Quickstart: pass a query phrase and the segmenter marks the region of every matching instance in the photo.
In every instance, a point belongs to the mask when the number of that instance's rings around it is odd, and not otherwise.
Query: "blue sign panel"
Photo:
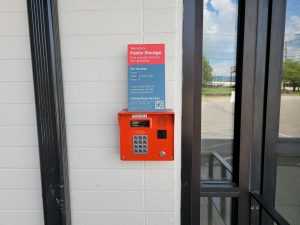
[[[138,44],[136,45],[129,45],[128,48],[128,111],[160,111],[165,109],[165,75],[164,52],[164,44]]]

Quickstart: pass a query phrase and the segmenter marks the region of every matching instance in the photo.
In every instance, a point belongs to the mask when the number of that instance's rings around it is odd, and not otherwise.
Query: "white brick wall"
[[[180,129],[181,107],[181,42],[182,0],[64,0],[59,2],[59,11],[62,53],[69,155],[72,217],[74,225],[94,225],[98,224],[113,225],[180,225]],[[176,114],[176,146],[174,162],[123,162],[119,160],[117,112],[127,106],[127,43],[166,43],[166,76],[167,106],[175,110]]]
[[[59,0],[59,9],[66,110],[67,129],[69,152],[72,217],[74,225],[179,225],[180,219],[180,138],[181,98],[181,42],[182,0]],[[26,6],[26,0],[0,0],[0,208],[0,225],[43,225],[43,218],[37,137],[32,75]],[[124,162],[119,160],[117,112],[127,106],[127,76],[126,51],[128,43],[166,43],[166,76],[167,106],[175,110],[176,119],[175,162]]]
[[[37,144],[37,136],[35,122],[35,113],[31,64],[26,7],[26,0],[0,0],[0,225],[43,225],[43,219],[40,174],[39,167],[39,160]]]

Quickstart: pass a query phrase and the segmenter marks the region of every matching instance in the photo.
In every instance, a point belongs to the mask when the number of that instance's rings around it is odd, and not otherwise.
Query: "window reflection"
[[[203,70],[202,105],[202,164],[201,179],[231,180],[231,176],[229,171],[224,172],[224,167],[219,160],[212,160],[213,154],[217,154],[230,164],[232,160],[232,156],[234,128],[234,111],[235,89],[235,79],[237,30],[238,4],[238,0],[204,0],[204,6],[203,45],[204,49]],[[213,169],[213,176],[211,173]]]

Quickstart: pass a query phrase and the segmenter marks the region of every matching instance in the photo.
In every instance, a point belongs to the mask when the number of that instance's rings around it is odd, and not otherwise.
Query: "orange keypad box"
[[[169,161],[174,160],[174,114],[171,110],[167,110],[156,112],[128,112],[126,109],[118,113],[118,119],[120,132],[120,154],[121,160],[136,161]]]

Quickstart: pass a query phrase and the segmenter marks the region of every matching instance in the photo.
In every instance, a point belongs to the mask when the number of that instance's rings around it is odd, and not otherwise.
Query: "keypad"
[[[134,135],[133,138],[133,150],[135,154],[146,154],[148,151],[148,136],[146,135]]]

